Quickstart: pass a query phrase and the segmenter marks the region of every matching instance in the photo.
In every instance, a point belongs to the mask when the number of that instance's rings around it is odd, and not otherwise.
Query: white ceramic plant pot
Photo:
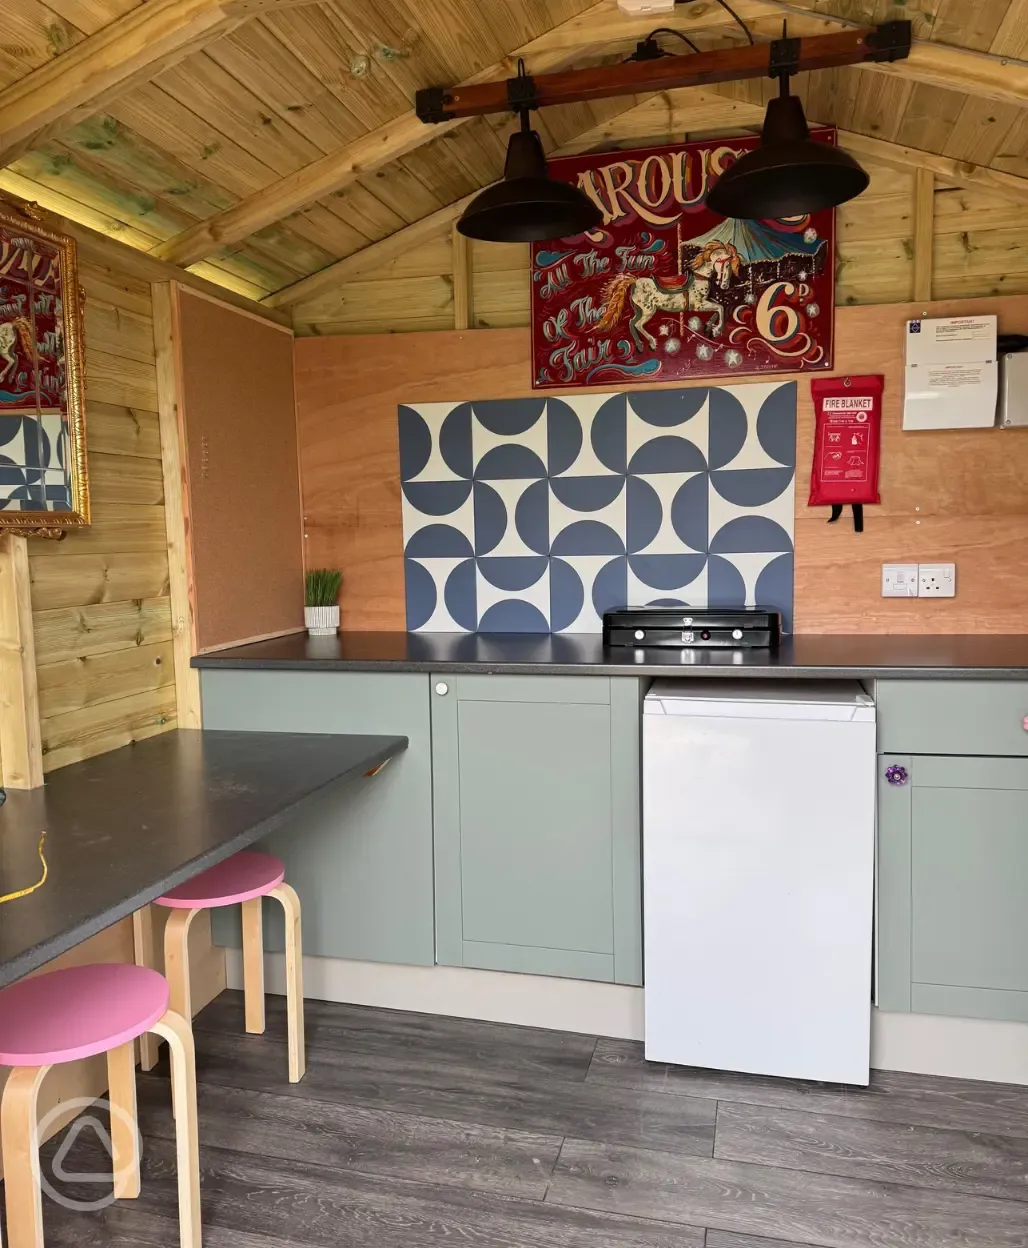
[[[340,610],[338,605],[326,606],[305,607],[305,622],[309,636],[325,636],[337,634],[339,628]]]

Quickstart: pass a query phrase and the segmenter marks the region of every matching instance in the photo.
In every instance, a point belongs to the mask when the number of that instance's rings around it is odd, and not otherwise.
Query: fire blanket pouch
[[[855,517],[861,504],[879,504],[878,479],[882,399],[885,378],[880,375],[865,375],[812,380],[811,388],[815,411],[815,434],[809,506],[832,505],[835,519],[843,505],[854,505]]]

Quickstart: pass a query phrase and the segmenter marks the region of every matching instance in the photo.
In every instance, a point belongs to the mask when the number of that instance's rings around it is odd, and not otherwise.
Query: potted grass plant
[[[338,600],[342,577],[341,571],[330,569],[310,569],[305,574],[305,622],[309,636],[333,636],[339,629],[340,610]]]

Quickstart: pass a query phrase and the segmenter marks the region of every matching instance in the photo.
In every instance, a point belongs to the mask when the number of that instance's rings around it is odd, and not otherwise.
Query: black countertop
[[[365,671],[554,675],[739,676],[793,678],[919,678],[1028,679],[1028,635],[991,636],[965,635],[801,635],[785,638],[779,650],[698,651],[604,649],[599,635],[481,634],[355,632],[315,639],[301,633],[195,657],[192,666],[204,669]]]
[[[42,789],[8,792],[6,804],[0,807],[0,897],[36,882],[41,872],[37,849],[41,830],[47,833],[44,850],[50,868],[46,882],[32,894],[0,905],[0,987],[23,976],[193,876],[265,836],[314,794],[364,774],[407,748],[407,737],[176,730],[53,772]]]

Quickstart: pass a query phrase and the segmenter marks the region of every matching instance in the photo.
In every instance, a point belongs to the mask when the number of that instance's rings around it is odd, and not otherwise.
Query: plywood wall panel
[[[177,285],[176,325],[180,368],[181,417],[185,447],[195,643],[199,651],[303,628],[303,580],[300,501],[293,391],[291,333],[245,312]]]
[[[984,430],[905,434],[901,429],[903,330],[907,318],[925,311],[937,315],[998,312],[1003,330],[1028,333],[1028,296],[919,305],[839,308],[836,321],[838,371],[886,375],[881,482],[883,505],[866,509],[866,532],[856,535],[847,519],[828,527],[827,510],[807,508],[813,424],[808,378],[800,378],[796,504],[796,629],[805,632],[1021,632],[1028,617],[1028,431]],[[299,339],[295,343],[297,403],[309,563],[337,566],[344,572],[343,625],[344,629],[404,629],[402,542],[396,414],[399,403],[524,396],[529,393],[529,336],[525,328],[403,335]],[[880,564],[884,561],[950,560],[958,564],[958,598],[948,601],[880,599]]]

